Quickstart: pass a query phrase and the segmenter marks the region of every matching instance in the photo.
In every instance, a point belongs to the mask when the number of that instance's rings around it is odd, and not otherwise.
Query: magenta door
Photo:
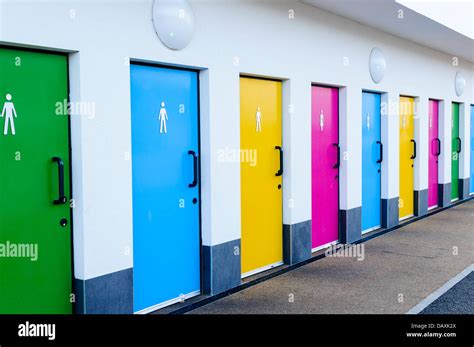
[[[439,138],[438,131],[439,131],[438,127],[439,105],[438,101],[434,100],[430,100],[429,103],[429,158],[428,169],[429,173],[428,178],[428,207],[431,208],[438,206],[438,157],[441,151],[441,144]]]
[[[338,89],[325,87],[313,86],[312,89],[312,249],[316,248],[334,241],[338,241],[339,186],[339,182],[340,150],[338,142]]]

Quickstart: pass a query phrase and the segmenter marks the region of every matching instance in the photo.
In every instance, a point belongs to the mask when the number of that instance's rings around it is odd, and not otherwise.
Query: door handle
[[[275,149],[279,151],[279,162],[280,167],[278,171],[275,175],[276,176],[282,176],[283,172],[283,152],[281,147],[279,146],[275,146]]]
[[[458,147],[457,152],[458,154],[461,153],[462,143],[462,141],[460,137],[455,138],[457,139],[458,143]]]
[[[383,159],[383,143],[382,145],[381,141],[377,141],[376,143],[380,145],[379,152],[379,160],[378,158],[377,163],[382,163]]]
[[[53,157],[52,160],[58,164],[58,185],[59,195],[58,199],[53,201],[53,205],[58,205],[65,204],[67,201],[64,190],[64,163],[62,159],[58,157]]]
[[[333,147],[336,147],[337,149],[337,161],[335,165],[333,167],[334,169],[338,169],[340,166],[340,148],[338,144],[339,143],[333,143]]]
[[[435,140],[437,143],[437,153],[434,155],[439,156],[440,156],[441,152],[441,142],[439,138],[436,138]]]
[[[411,159],[415,159],[417,155],[417,148],[416,141],[412,139],[411,141],[414,145],[413,150],[413,156],[412,154]]]
[[[198,159],[195,151],[190,150],[189,149],[188,154],[193,156],[193,182],[188,185],[190,187],[188,188],[193,188],[197,186],[197,182],[198,166]]]

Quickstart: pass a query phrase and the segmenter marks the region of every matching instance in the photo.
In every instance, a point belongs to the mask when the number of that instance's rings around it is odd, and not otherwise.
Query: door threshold
[[[180,297],[174,298],[169,300],[141,310],[134,313],[135,314],[145,314],[153,312],[163,308],[189,299],[199,295],[202,294],[200,290],[183,295],[178,296]]]
[[[339,240],[336,240],[323,245],[312,248],[311,252],[313,253],[318,251],[335,245],[339,243]]]
[[[451,202],[454,202],[459,200],[459,198],[454,198],[456,199],[451,199]]]
[[[414,217],[414,214],[412,214],[407,216],[406,216],[399,219],[399,222],[402,221],[406,220],[410,218]]]
[[[373,227],[365,230],[360,233],[363,235],[370,232],[381,228],[381,225],[379,225],[374,227]]]
[[[272,269],[279,266],[283,265],[285,263],[282,261],[281,261],[253,270],[249,271],[245,273],[241,274],[241,279],[243,279],[262,272]]]
[[[435,209],[439,207],[438,205],[434,205],[430,207],[428,207],[428,211],[431,210]]]

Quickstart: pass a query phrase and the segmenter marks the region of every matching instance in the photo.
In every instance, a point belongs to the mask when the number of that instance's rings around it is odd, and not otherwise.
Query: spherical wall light
[[[187,0],[155,0],[153,4],[153,24],[158,37],[165,46],[173,50],[180,50],[185,48],[191,41],[194,31],[195,26],[194,15],[191,7]]]
[[[386,61],[383,53],[378,47],[374,47],[376,48],[373,48],[370,54],[369,61],[369,67],[370,73],[372,80],[376,83],[380,83],[384,77],[386,69]]]
[[[455,76],[455,88],[456,94],[459,98],[463,93],[466,85],[466,81],[463,75],[458,71]]]

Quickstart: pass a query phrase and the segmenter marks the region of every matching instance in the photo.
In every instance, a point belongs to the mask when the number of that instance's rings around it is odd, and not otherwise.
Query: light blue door
[[[362,119],[362,232],[369,231],[381,226],[381,163],[383,159],[383,149],[381,141],[381,98],[380,94],[363,92]]]
[[[470,163],[471,171],[470,188],[470,192],[474,194],[474,105],[471,105],[471,123],[470,127],[471,141],[471,150]]]
[[[200,209],[198,115],[198,77],[197,72],[131,64],[132,156],[133,220],[133,258],[134,312],[157,308],[197,294],[200,290]]]

